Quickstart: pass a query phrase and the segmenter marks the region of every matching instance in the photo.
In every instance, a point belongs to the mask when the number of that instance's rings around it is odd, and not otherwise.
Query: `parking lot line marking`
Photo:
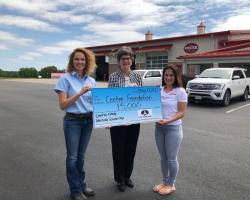
[[[246,104],[246,105],[241,106],[237,108],[227,111],[226,114],[227,114],[240,109],[245,107],[250,106],[250,104]]]

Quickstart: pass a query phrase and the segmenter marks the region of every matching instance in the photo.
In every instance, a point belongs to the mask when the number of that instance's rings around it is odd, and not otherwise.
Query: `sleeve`
[[[134,71],[132,72],[134,72],[134,76],[137,86],[142,86],[142,79],[140,74]]]
[[[114,77],[112,73],[109,77],[108,86],[109,87],[113,87],[114,79]]]
[[[137,74],[138,84],[138,86],[142,86],[143,84],[142,83],[142,79],[140,74]]]
[[[97,87],[96,82],[97,81],[93,78],[89,76],[88,75],[88,80],[92,87],[92,88],[96,88]]]
[[[177,96],[177,101],[180,102],[187,102],[187,94],[184,88],[179,88],[179,90]]]
[[[54,90],[55,90],[55,92],[59,94],[60,92],[64,92],[66,93],[68,92],[69,84],[69,83],[65,76],[64,76],[60,77],[60,78],[57,83]]]
[[[93,88],[96,88],[97,87],[96,82],[97,81],[93,80]]]

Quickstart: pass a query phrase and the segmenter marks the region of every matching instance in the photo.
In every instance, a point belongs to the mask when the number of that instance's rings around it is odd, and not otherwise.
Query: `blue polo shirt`
[[[96,87],[96,83],[94,79],[88,76],[84,76],[82,79],[74,70],[73,72],[67,73],[62,76],[58,81],[55,87],[55,92],[59,94],[61,92],[63,92],[67,93],[68,97],[71,97],[75,95],[80,91],[82,87],[86,86],[88,84],[92,85],[92,88]],[[91,112],[93,111],[92,99],[92,95],[91,91],[88,92],[80,96],[74,104],[64,109],[65,112],[75,113],[77,114]]]

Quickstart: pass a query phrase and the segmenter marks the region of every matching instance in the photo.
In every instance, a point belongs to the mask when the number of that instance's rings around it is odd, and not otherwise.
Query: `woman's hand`
[[[87,86],[82,87],[79,93],[78,92],[78,96],[80,96],[86,93],[92,89],[92,85],[90,84],[85,85]]]
[[[129,85],[130,87],[134,87],[138,85],[135,83],[130,83]]]
[[[92,85],[90,84],[88,84],[81,88],[81,90],[77,94],[73,96],[68,98],[68,97],[67,93],[63,92],[60,92],[59,95],[59,104],[61,109],[63,110],[71,105],[72,105],[76,102],[79,97],[92,89]]]
[[[163,119],[157,122],[158,123],[162,125],[168,125],[170,123],[182,118],[184,115],[186,110],[187,104],[186,102],[178,102],[178,112],[172,117],[168,119]]]
[[[166,125],[170,122],[168,121],[170,120],[164,119],[161,120],[156,123],[158,123],[162,125]]]

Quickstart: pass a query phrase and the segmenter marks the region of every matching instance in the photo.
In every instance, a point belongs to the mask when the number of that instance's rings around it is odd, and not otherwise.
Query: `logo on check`
[[[138,110],[138,118],[147,118],[152,117],[152,109],[144,109],[142,110]]]

